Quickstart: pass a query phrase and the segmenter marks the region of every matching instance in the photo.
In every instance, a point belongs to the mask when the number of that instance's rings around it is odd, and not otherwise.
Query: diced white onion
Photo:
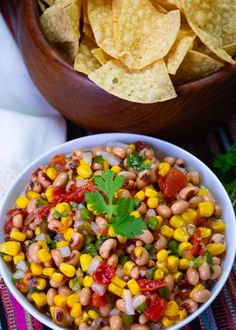
[[[81,220],[78,220],[74,222],[74,228],[76,228],[83,225],[85,221]]]
[[[86,163],[90,165],[91,165],[92,161],[92,153],[90,152],[83,152],[82,157],[85,163]]]
[[[129,290],[125,289],[124,292],[124,298],[125,306],[126,314],[129,315],[134,315],[135,313],[132,302],[132,298],[131,294]]]
[[[156,216],[156,213],[154,209],[148,209],[147,213],[145,214],[149,217],[154,216]]]
[[[72,286],[71,290],[74,292],[78,291],[80,288],[79,284],[76,284],[76,283]]]
[[[83,203],[81,203],[78,205],[78,209],[81,210],[81,209],[86,207],[85,206]]]
[[[102,150],[101,153],[101,154],[103,157],[110,165],[115,166],[120,164],[121,159],[108,152]]]
[[[115,273],[117,277],[121,277],[119,278],[123,277],[124,273],[123,269],[119,267],[116,269],[116,273]]]
[[[134,309],[135,309],[139,306],[146,302],[146,297],[144,295],[138,294],[139,295],[135,295],[132,299],[132,304]]]
[[[194,235],[193,234],[196,228],[196,226],[192,224],[187,224],[187,231],[190,235]]]
[[[16,267],[17,269],[22,271],[25,272],[27,271],[28,267],[25,261],[21,260],[22,261],[19,261]]]
[[[94,282],[92,285],[92,287],[91,287],[93,291],[97,293],[101,296],[103,296],[105,293],[107,289],[107,286],[103,284],[99,284]]]
[[[122,147],[127,148],[128,146],[129,145],[121,142],[110,141],[112,142],[107,142],[106,145],[108,147]]]
[[[91,275],[92,274],[96,271],[98,267],[101,262],[101,258],[97,256],[95,256],[92,261],[88,269],[88,273]]]
[[[83,272],[81,268],[78,268],[76,272],[76,277],[79,277],[77,278],[82,277],[83,277],[84,273],[83,275]]]
[[[35,241],[46,241],[47,239],[47,235],[44,233],[39,233],[41,234],[37,235],[35,239],[37,240]]]
[[[64,257],[69,257],[71,255],[71,251],[69,247],[68,246],[64,246],[57,249],[60,251],[60,252],[63,258]]]
[[[76,179],[76,186],[79,187],[80,187],[86,184],[88,180]]]
[[[103,319],[101,317],[95,320],[93,320],[93,323],[92,321],[91,326],[95,328],[96,330],[98,328],[101,323]]]
[[[13,275],[13,278],[17,280],[17,279],[21,279],[25,276],[25,272],[21,270],[17,270]]]
[[[120,313],[120,312],[117,308],[113,308],[110,313],[109,315],[112,316],[121,314]]]
[[[100,231],[98,227],[95,222],[91,222],[90,227],[91,225],[91,228],[94,232],[97,236],[98,235]]]

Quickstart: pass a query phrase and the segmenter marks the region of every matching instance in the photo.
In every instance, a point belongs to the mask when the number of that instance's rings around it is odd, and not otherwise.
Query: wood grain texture
[[[178,98],[161,103],[149,104],[141,104],[125,101],[108,93],[97,86],[84,75],[74,71],[73,67],[47,42],[40,28],[39,17],[36,1],[32,0],[23,0],[20,11],[19,20],[19,40],[25,63],[34,82],[46,99],[67,118],[82,127],[95,132],[105,132],[109,131],[132,132],[158,136],[168,138],[178,136],[198,134],[205,129],[220,123],[221,119],[227,111],[236,109],[236,65],[226,65],[222,70],[200,80],[176,87]]]

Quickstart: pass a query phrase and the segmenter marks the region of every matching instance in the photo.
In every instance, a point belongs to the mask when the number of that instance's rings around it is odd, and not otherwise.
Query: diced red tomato
[[[52,157],[52,159],[50,161],[50,165],[56,168],[57,169],[63,169],[66,164],[66,159],[65,155],[59,154]]]
[[[186,186],[187,182],[187,178],[186,174],[179,170],[175,168],[171,168],[171,169],[168,174],[164,177],[159,176],[158,181],[159,187],[164,196],[164,197],[169,198],[176,197],[180,190]]]
[[[201,238],[201,233],[199,229],[196,229],[192,237],[191,238],[191,239],[193,246],[189,251],[189,255],[192,256],[198,257],[197,256],[199,255],[200,244]]]
[[[194,224],[197,226],[202,226],[204,223],[204,218],[202,218],[202,217],[197,215],[194,219]]]
[[[152,280],[145,279],[141,279],[137,280],[138,284],[139,284],[141,292],[142,291],[155,291],[161,288],[165,287],[165,283],[163,281],[159,280]]]
[[[91,302],[90,300],[90,304],[92,307],[96,307],[98,308],[104,306],[106,303],[105,297],[104,296],[100,296],[98,293],[94,292],[92,295]]]
[[[66,191],[64,187],[55,187],[54,189],[53,187],[52,196],[52,201],[53,205],[55,205],[60,202],[60,201],[65,199]]]
[[[115,272],[115,267],[111,265],[108,265],[104,263],[100,263],[96,271],[93,275],[93,277],[94,281],[100,284],[106,284],[110,283],[110,282],[113,276],[114,278]]]
[[[167,301],[166,299],[159,296],[155,293],[154,294],[149,296],[147,299],[147,306],[148,306],[144,312],[148,319],[154,322],[157,322],[163,315],[165,311],[167,303]]]

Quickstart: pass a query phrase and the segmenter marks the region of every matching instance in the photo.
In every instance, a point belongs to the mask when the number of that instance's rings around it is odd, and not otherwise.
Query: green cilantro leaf
[[[140,202],[136,200],[131,198],[119,198],[116,205],[113,206],[113,211],[114,215],[127,214],[133,211],[135,208],[139,203]]]
[[[94,162],[99,164],[103,164],[104,160],[104,159],[102,155],[95,155],[94,160]]]
[[[143,171],[141,170],[149,169],[151,168],[150,164],[144,164],[145,157],[138,155],[139,154],[135,151],[132,151],[134,152],[130,153],[127,159],[127,162],[128,168],[131,167],[135,169],[136,170]]]
[[[214,273],[213,262],[213,258],[210,252],[207,250],[206,255],[206,259],[210,269],[211,274],[212,273]]]
[[[114,172],[110,170],[105,170],[101,176],[96,176],[95,179],[95,183],[98,188],[99,189],[105,192],[107,195],[109,202],[113,200],[113,196],[116,191],[121,188],[124,182],[124,177],[122,176],[116,176],[114,179]]]
[[[90,193],[86,193],[85,196],[86,201],[89,205],[93,211],[97,211],[100,214],[105,214],[109,212],[109,208],[108,204],[107,204],[102,196],[99,192],[92,192]]]
[[[122,215],[118,215],[113,219],[112,226],[116,234],[130,239],[142,234],[143,234],[144,229],[146,229],[146,225],[144,221],[140,218],[136,219],[132,216],[125,214],[120,214]]]

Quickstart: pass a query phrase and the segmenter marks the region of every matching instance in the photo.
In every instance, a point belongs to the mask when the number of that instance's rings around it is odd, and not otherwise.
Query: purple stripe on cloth
[[[15,319],[16,323],[19,327],[20,324],[20,329],[23,330],[27,330],[27,326],[25,316],[25,311],[12,294],[10,294],[10,296],[14,312]]]

